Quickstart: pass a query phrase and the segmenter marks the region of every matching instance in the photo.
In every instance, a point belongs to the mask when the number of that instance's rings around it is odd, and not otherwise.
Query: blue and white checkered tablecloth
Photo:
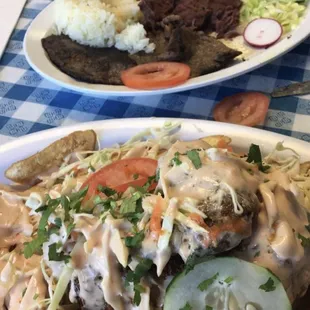
[[[45,0],[29,0],[23,11],[18,23],[0,63],[0,143],[31,133],[50,128],[82,122],[114,118],[147,117],[177,117],[207,119],[212,119],[212,111],[214,104],[227,95],[248,90],[270,92],[276,87],[286,85],[291,82],[310,80],[310,38],[289,53],[275,61],[253,72],[222,83],[194,90],[168,95],[159,95],[148,97],[118,97],[96,98],[67,90],[47,81],[30,68],[23,54],[22,43],[27,28],[33,19],[51,1]],[[269,130],[296,137],[310,142],[310,96],[272,99],[267,117],[263,128]]]

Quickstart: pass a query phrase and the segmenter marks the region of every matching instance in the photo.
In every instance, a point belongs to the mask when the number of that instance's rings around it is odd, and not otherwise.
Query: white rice
[[[133,54],[143,50],[147,53],[153,52],[155,48],[155,44],[150,42],[149,38],[146,37],[146,32],[142,24],[138,23],[134,23],[136,24],[129,25],[119,34],[116,35],[116,40],[115,47],[120,50],[127,51],[131,54]]]
[[[113,47],[116,43],[116,48],[127,51],[131,53],[142,51],[150,52],[154,50],[155,45],[149,43],[149,39],[146,36],[146,32],[143,26],[137,22],[140,12],[137,0],[55,0],[55,23],[58,34],[63,34],[67,35],[73,40],[81,44],[96,47]]]

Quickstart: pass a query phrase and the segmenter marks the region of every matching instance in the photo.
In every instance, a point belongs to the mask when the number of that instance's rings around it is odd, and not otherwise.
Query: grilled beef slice
[[[123,84],[120,78],[121,71],[125,70],[135,65],[136,65],[135,61],[129,58],[129,54],[118,50],[114,48],[95,48],[81,45],[71,40],[68,36],[62,35],[58,36],[52,35],[42,40],[42,44],[50,59],[61,71],[78,80],[91,83],[117,85],[121,85]]]

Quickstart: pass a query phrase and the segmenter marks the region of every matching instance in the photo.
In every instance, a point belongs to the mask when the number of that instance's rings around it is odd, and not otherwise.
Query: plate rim
[[[67,89],[81,93],[100,97],[107,96],[132,96],[159,95],[187,91],[198,88],[215,84],[247,73],[260,67],[290,51],[310,35],[310,28],[307,28],[307,22],[310,23],[310,3],[308,6],[305,17],[297,28],[285,38],[265,51],[255,56],[250,59],[212,73],[191,79],[185,83],[172,88],[153,90],[139,90],[128,88],[124,86],[119,86],[103,84],[93,84],[78,81],[66,75],[57,68],[57,73],[60,77],[49,74],[47,70],[38,65],[34,55],[29,50],[29,42],[35,34],[40,32],[37,25],[42,20],[49,23],[49,28],[44,29],[46,34],[52,28],[52,21],[53,11],[55,3],[51,2],[47,7],[43,9],[31,23],[26,32],[23,42],[23,49],[25,57],[32,68],[47,80]],[[52,67],[56,68],[50,61],[46,55],[41,44],[41,38],[35,41],[41,53],[43,51],[45,58],[45,63]]]
[[[205,132],[199,126],[215,128],[215,132],[221,132],[229,136],[229,131],[237,132],[239,138],[248,137],[256,137],[268,133],[268,139],[265,140],[268,145],[270,139],[276,139],[279,141],[284,141],[292,145],[299,145],[310,149],[310,143],[306,141],[293,137],[255,127],[248,127],[241,125],[219,122],[210,120],[190,118],[157,117],[138,117],[136,118],[128,118],[124,119],[120,118],[108,119],[67,125],[38,131],[12,140],[0,145],[0,157],[6,152],[29,143],[52,138],[58,139],[67,135],[74,131],[91,129],[95,130],[102,130],[106,127],[113,130],[116,129],[120,130],[119,124],[122,123],[122,130],[129,129],[140,129],[153,127],[162,125],[166,122],[179,122],[182,124],[191,125],[196,128],[197,132]],[[219,131],[217,127],[221,128]]]

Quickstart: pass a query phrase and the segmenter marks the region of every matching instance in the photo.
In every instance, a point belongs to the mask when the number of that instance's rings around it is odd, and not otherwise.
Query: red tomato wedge
[[[149,90],[154,89],[167,88],[175,86],[183,83],[189,78],[190,74],[190,67],[186,64],[174,62],[153,62],[155,63],[150,63],[136,66],[127,70],[123,71],[121,74],[121,78],[124,84],[128,87],[138,89],[142,89]]]
[[[88,191],[85,200],[87,200],[98,193],[98,185],[106,186],[112,188],[118,192],[122,192],[126,191],[128,187],[133,186],[142,186],[148,181],[148,177],[152,176],[156,174],[157,165],[157,161],[152,159],[146,158],[131,158],[116,161],[104,167],[90,176],[84,183],[81,187],[89,186]]]
[[[256,92],[247,92],[243,93],[239,93],[225,98],[220,102],[216,105],[213,111],[213,116],[216,121],[238,124],[248,126],[254,126],[259,124],[263,122],[266,116],[270,102],[270,98],[262,93]]]

